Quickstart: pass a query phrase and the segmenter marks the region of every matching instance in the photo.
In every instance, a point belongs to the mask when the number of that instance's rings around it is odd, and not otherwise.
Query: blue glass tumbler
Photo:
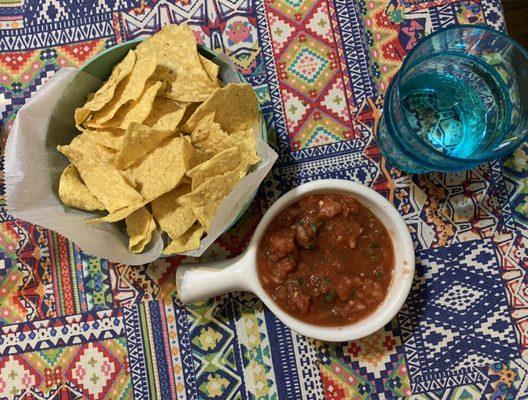
[[[408,55],[399,71],[390,84],[385,95],[383,115],[378,125],[377,138],[381,152],[392,165],[407,172],[422,173],[433,171],[454,171],[470,169],[484,162],[504,157],[512,152],[528,137],[528,52],[518,43],[507,35],[483,26],[468,26],[464,25],[447,28],[436,32],[420,41]]]

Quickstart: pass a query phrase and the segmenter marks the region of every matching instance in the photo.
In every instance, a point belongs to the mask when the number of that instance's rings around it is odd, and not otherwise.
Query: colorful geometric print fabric
[[[1,127],[5,141],[17,111],[60,67],[78,66],[113,44],[157,32],[163,24],[189,22],[200,43],[227,54],[254,87],[269,126],[270,140],[281,156],[246,215],[212,247],[205,258],[222,259],[242,253],[263,212],[284,192],[304,182],[326,178],[341,178],[362,182],[388,197],[405,219],[415,240],[417,269],[411,294],[396,319],[373,335],[357,341],[331,344],[308,339],[289,330],[250,293],[227,294],[187,307],[182,306],[174,292],[174,273],[183,258],[172,257],[141,266],[120,265],[92,257],[59,235],[10,216],[2,199],[0,206],[0,399],[387,399],[391,398],[438,399],[522,398],[528,395],[528,144],[506,160],[488,163],[468,172],[411,176],[396,170],[381,157],[373,133],[380,115],[385,88],[409,50],[426,34],[452,24],[485,24],[504,30],[499,0],[273,0],[80,0],[0,0],[0,99]]]

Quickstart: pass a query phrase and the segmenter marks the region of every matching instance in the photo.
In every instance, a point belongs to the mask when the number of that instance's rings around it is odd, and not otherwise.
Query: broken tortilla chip
[[[219,66],[215,63],[212,61],[201,55],[199,55],[199,59],[211,82],[214,84],[218,82],[218,78]]]
[[[193,151],[190,162],[190,169],[191,169],[206,161],[211,158],[206,154],[206,153],[198,149],[194,148],[193,147]],[[188,181],[191,182],[190,178],[186,178],[190,180]]]
[[[97,218],[93,218],[86,221],[87,224],[97,224],[105,222],[116,222],[125,219],[129,215],[140,208],[144,206],[150,202],[150,200],[143,200],[143,201],[136,203],[130,205],[119,209],[115,211],[111,212],[105,216]]]
[[[178,198],[177,202],[184,207],[191,209],[207,232],[219,206],[223,198],[229,194],[238,181],[241,179],[239,171],[235,170],[225,174],[216,176],[207,180],[201,185],[189,193]]]
[[[218,89],[199,106],[193,114],[182,127],[183,132],[191,133],[205,116],[213,112],[215,113],[214,121],[219,123],[223,131],[229,133],[252,128],[259,122],[259,107],[257,99],[253,90],[249,84],[236,84],[230,83],[224,87]]]
[[[83,133],[92,139],[97,143],[104,146],[115,150],[119,150],[122,148],[125,130],[117,129],[94,130],[82,128]]]
[[[126,217],[126,228],[129,239],[129,250],[135,253],[139,253],[143,251],[146,245],[151,241],[152,235],[156,227],[155,222],[150,213],[143,206]]]
[[[130,123],[141,123],[148,117],[152,110],[155,97],[162,86],[162,82],[147,80],[144,90],[139,99],[128,102],[122,108],[112,119],[102,125],[98,125],[94,122],[89,122],[85,124],[87,127],[100,129],[111,128],[127,129]]]
[[[190,160],[193,150],[192,145],[186,140],[180,137],[177,137],[166,141],[145,155],[140,160],[127,170],[135,180],[137,189],[145,199],[152,200],[173,189],[180,183],[190,165]]]
[[[202,184],[208,179],[218,175],[222,175],[237,168],[241,161],[241,155],[237,147],[232,147],[219,153],[210,159],[198,165],[187,172],[187,176],[192,179],[192,189],[194,190]]]
[[[233,139],[240,153],[240,163],[239,170],[243,177],[246,175],[250,167],[260,161],[260,157],[258,156],[257,151],[256,142],[253,127],[245,130],[235,132],[230,135],[230,138]]]
[[[174,132],[182,120],[185,113],[187,104],[163,97],[156,97],[150,113],[143,123],[143,124],[153,128],[154,129],[169,131]]]
[[[196,148],[204,153],[209,157],[211,157],[226,149],[236,146],[235,141],[227,133],[223,131],[218,123],[214,122],[214,113],[210,113],[203,118],[197,125],[191,135],[191,142]]]
[[[200,60],[195,38],[193,33],[187,24],[177,25],[167,25],[160,31],[147,40],[138,45],[137,51],[144,51],[150,53],[156,61],[157,65],[156,70],[153,75],[154,79],[168,82],[169,86],[164,95],[172,99],[185,102],[198,102],[206,100],[218,86],[218,82],[211,81],[208,73]]]
[[[128,127],[125,133],[122,147],[115,157],[114,164],[116,168],[124,170],[145,154],[159,146],[165,140],[172,136],[172,132],[168,131],[159,131],[138,123],[133,122]]]
[[[113,118],[118,110],[125,104],[130,101],[138,99],[143,92],[147,80],[153,73],[156,67],[156,60],[152,55],[138,49],[136,52],[136,62],[132,70],[128,76],[119,83],[116,89],[112,100],[97,112],[92,113],[91,123],[97,125],[102,125]]]
[[[154,217],[161,229],[167,233],[173,240],[178,238],[184,234],[196,221],[196,217],[192,211],[178,204],[177,199],[182,196],[190,192],[191,188],[189,184],[180,184],[178,187],[167,193],[153,200],[151,204],[152,212]]]
[[[96,145],[99,158],[101,160],[109,163],[113,163],[116,156],[116,150],[107,147],[97,143]]]
[[[68,146],[73,149],[78,153],[82,153],[85,156],[91,158],[96,161],[101,161],[108,162],[112,163],[116,153],[113,149],[107,147],[100,144],[89,135],[85,133],[81,133],[80,135],[75,136]]]
[[[163,251],[164,254],[170,254],[179,253],[187,251],[194,250],[200,247],[200,239],[204,232],[204,230],[200,225],[196,224],[191,227],[190,229],[177,239],[173,240]]]
[[[69,145],[67,146],[59,146],[58,150],[68,157],[70,161],[77,169],[81,178],[90,192],[103,204],[106,210],[112,212],[136,203],[143,201],[143,197],[133,188],[128,184],[120,173],[112,164],[102,161],[98,161],[84,155],[74,148]]]
[[[206,232],[208,232],[210,228],[213,219],[220,205],[221,201],[219,199],[218,201],[214,201],[205,206],[199,206],[193,208],[193,212],[196,217]]]
[[[92,112],[97,111],[104,107],[107,103],[111,101],[114,95],[115,90],[117,86],[125,77],[129,75],[133,68],[136,61],[136,54],[132,49],[121,62],[115,66],[110,77],[96,93],[81,107],[76,109],[75,114],[75,121],[77,126],[80,126],[88,117]]]
[[[240,179],[238,171],[231,171],[225,174],[216,176],[205,181],[204,183],[194,190],[178,199],[178,203],[185,207],[190,208],[207,205],[208,203],[223,199],[232,189]]]
[[[260,159],[257,153],[255,136],[253,128],[235,132],[230,135],[223,131],[217,123],[213,121],[214,117],[213,112],[204,117],[199,123],[191,135],[191,140],[197,152],[202,152],[209,158],[218,155],[224,149],[232,147],[236,147],[240,154],[240,163],[238,168],[242,177],[246,175],[250,167],[258,162]]]
[[[61,200],[65,205],[88,211],[103,210],[105,209],[103,204],[93,195],[90,192],[82,180],[76,168],[70,164],[65,169],[61,175],[59,185],[59,196]]]

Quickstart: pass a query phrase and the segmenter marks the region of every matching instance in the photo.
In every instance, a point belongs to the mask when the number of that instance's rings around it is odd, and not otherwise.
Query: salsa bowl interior
[[[250,269],[248,277],[252,283],[252,290],[257,294],[273,313],[279,317],[284,323],[300,333],[313,338],[329,341],[341,341],[352,340],[367,336],[381,328],[394,317],[403,304],[409,292],[412,282],[414,271],[414,250],[413,243],[406,225],[394,206],[379,194],[365,186],[353,182],[340,180],[321,180],[302,185],[289,192],[281,198],[270,208],[257,228],[248,250],[251,254],[250,258],[255,261],[255,267]],[[354,197],[371,211],[385,226],[393,243],[394,253],[394,270],[393,277],[386,296],[382,303],[370,314],[364,318],[348,325],[338,326],[319,326],[302,321],[292,316],[278,306],[261,285],[256,266],[257,250],[261,239],[269,224],[278,214],[301,198],[309,194],[320,194],[323,193],[337,193],[349,195]]]

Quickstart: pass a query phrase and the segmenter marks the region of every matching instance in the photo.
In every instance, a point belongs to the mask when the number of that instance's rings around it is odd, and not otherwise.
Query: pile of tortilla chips
[[[59,196],[65,205],[89,211],[106,210],[108,215],[87,221],[91,223],[126,221],[130,250],[137,253],[142,252],[158,226],[171,240],[163,253],[168,254],[198,249],[203,234],[208,232],[213,218],[222,200],[259,160],[256,150],[254,129],[260,118],[257,100],[250,86],[246,84],[229,84],[225,86],[217,79],[218,66],[198,53],[194,35],[187,25],[170,25],[137,46],[114,68],[110,77],[97,92],[89,96],[87,102],[75,112],[76,126],[82,132],[68,144],[57,148],[72,162],[62,173],[59,188]]]

